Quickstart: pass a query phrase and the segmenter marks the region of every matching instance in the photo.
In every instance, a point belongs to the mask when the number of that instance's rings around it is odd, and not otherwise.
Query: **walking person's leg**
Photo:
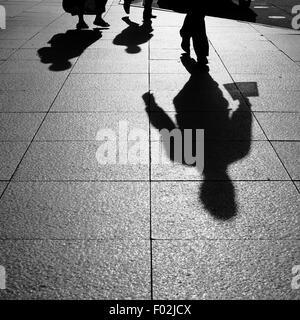
[[[144,0],[144,8],[143,17],[144,19],[154,18],[157,16],[152,15],[152,6],[153,0]]]
[[[126,13],[127,14],[131,13],[130,12],[130,7],[132,0],[124,0],[123,5],[124,10]]]
[[[85,29],[90,27],[86,24],[86,23],[84,19],[84,12],[85,4],[85,0],[79,0],[78,3],[79,10],[78,17],[78,22],[76,26],[77,29]]]
[[[94,22],[95,25],[103,27],[109,27],[109,25],[102,17],[103,14],[106,10],[106,6],[107,0],[95,0],[96,6],[96,8],[97,14],[95,19]]]
[[[184,22],[182,27],[180,31],[180,34],[182,38],[181,47],[187,54],[190,54],[190,42],[192,35],[192,26],[193,28],[192,22],[192,18],[191,14],[187,14],[184,20]]]
[[[192,20],[192,29],[191,27],[192,32],[193,48],[194,46],[195,53],[197,57],[198,63],[202,65],[206,65],[208,62],[207,58],[209,54],[209,44],[206,32],[205,17],[204,15],[200,15],[193,14],[191,18]]]

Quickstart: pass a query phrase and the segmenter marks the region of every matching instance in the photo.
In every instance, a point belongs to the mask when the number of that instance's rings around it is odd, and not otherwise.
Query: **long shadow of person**
[[[80,56],[84,51],[88,47],[101,38],[102,34],[99,28],[92,30],[69,30],[65,33],[55,34],[49,41],[50,47],[46,47],[40,48],[37,52],[40,58],[42,63],[50,64],[49,70],[54,71],[63,71],[71,68],[72,64],[70,61],[73,58]]]
[[[130,54],[135,54],[141,51],[140,45],[147,42],[154,36],[150,33],[153,31],[152,24],[150,19],[144,19],[143,24],[140,25],[130,20],[128,16],[121,19],[128,24],[128,27],[124,29],[121,33],[116,36],[113,41],[113,44],[120,46],[126,46],[126,52]]]
[[[247,101],[248,105],[241,99],[236,110],[231,110],[229,103],[224,97],[222,92],[217,83],[206,70],[195,71],[196,61],[190,58],[185,58],[184,64],[190,64],[187,68],[191,73],[190,79],[173,100],[173,102],[176,112],[176,123],[172,120],[166,112],[156,104],[153,94],[148,93],[144,94],[143,98],[146,105],[146,109],[152,126],[161,131],[163,129],[172,130],[176,128],[180,129],[184,136],[184,129],[191,129],[194,131],[198,129],[204,129],[204,158],[204,171],[202,165],[196,162],[195,165],[203,176],[203,180],[199,194],[199,199],[210,213],[216,218],[225,220],[234,217],[237,212],[237,207],[234,186],[228,173],[228,169],[229,165],[241,159],[247,155],[250,149],[251,145],[252,117],[249,106],[249,101]],[[183,137],[183,144],[191,143],[194,155],[196,147],[202,141],[184,141]],[[170,160],[174,161],[175,149],[169,153]],[[236,88],[231,94],[239,98]],[[235,87],[235,84],[229,84],[228,87]],[[164,137],[162,136],[163,143],[165,143]],[[182,145],[182,151],[186,145]],[[171,147],[176,146],[174,143]]]

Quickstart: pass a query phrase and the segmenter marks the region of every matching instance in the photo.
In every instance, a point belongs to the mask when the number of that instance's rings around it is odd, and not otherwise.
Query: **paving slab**
[[[33,138],[43,120],[44,114],[40,113],[29,113],[23,114],[17,113],[19,114],[13,113],[0,113],[0,141],[31,141]]]
[[[182,112],[174,113],[176,112],[154,112],[149,116],[151,125],[151,137],[152,141],[162,139],[155,124],[159,123],[164,124],[167,118],[173,123],[175,127],[180,129],[184,137],[184,129],[199,130],[204,130],[205,138],[206,141],[237,141],[260,140],[266,140],[266,137],[259,125],[256,119],[252,116],[251,112],[241,111],[237,111],[233,112],[229,111],[209,112],[210,111],[196,112],[185,112],[182,109]]]
[[[150,61],[150,72],[152,75],[155,74],[186,74],[187,72],[186,68],[183,65],[179,59],[175,60],[154,60]],[[221,59],[216,60],[216,59],[209,58],[210,64],[209,63],[210,72],[214,73],[218,73],[227,72],[225,67],[220,60]]]
[[[10,26],[12,27],[8,27],[4,30],[1,30],[0,37],[1,41],[3,39],[7,39],[14,40],[23,39],[28,40],[40,31],[42,27],[16,26]]]
[[[261,51],[263,52],[257,51],[259,52],[251,53],[245,52],[241,55],[240,53],[233,53],[227,54],[220,52],[221,59],[230,73],[235,74],[241,73],[250,74],[248,73],[257,74],[278,74],[282,75],[287,74],[290,76],[299,74],[299,70],[295,67],[295,63],[285,55],[277,51]]]
[[[259,52],[263,52],[264,51],[268,52],[271,51],[273,52],[278,50],[278,48],[272,43],[268,41],[262,40],[253,40],[245,41],[239,40],[231,41],[229,36],[226,38],[222,39],[218,39],[218,41],[212,40],[210,39],[215,49],[220,53],[233,53],[235,54],[240,53],[241,58],[245,52],[253,53],[257,53],[259,47]]]
[[[272,35],[267,35],[268,39],[273,42],[276,46],[293,60],[296,61],[300,61],[300,38],[299,34],[287,35],[281,35],[276,34]]]
[[[208,239],[215,240],[222,239],[226,240],[290,239],[297,240],[300,234],[299,215],[299,194],[292,182],[276,182],[163,182],[155,182],[151,184],[151,205],[153,238],[173,240],[178,239],[197,239],[201,240]]]
[[[2,195],[2,194],[5,189],[7,185],[7,182],[3,181],[0,181],[0,195]]]
[[[287,141],[281,142],[277,141],[279,142],[271,142],[274,147],[280,158],[293,180],[299,180],[300,178],[300,164],[299,160],[300,148],[300,142],[289,142]]]
[[[24,63],[24,60],[20,60],[10,61],[10,60],[3,63],[0,67],[0,71],[2,75],[5,74],[42,74],[46,76],[53,73],[54,72],[50,69],[49,71],[49,67],[48,64],[41,63],[40,61],[34,60],[29,60]],[[64,74],[68,75],[68,68],[61,68],[59,75],[61,76]]]
[[[151,166],[151,176],[153,180],[161,181],[162,180],[174,180],[178,181],[187,180],[204,180],[213,181],[244,180],[248,181],[259,180],[290,180],[289,177],[269,142],[261,141],[210,141],[205,142],[204,157],[204,169],[209,170],[207,174],[202,174],[203,166],[200,162],[197,167],[184,165],[176,162],[172,162],[169,157],[163,144],[160,152],[157,151],[160,145],[156,142],[152,142],[151,154],[153,160]]]
[[[300,181],[294,181],[294,182],[296,185],[298,189],[298,190],[300,194]]]
[[[300,141],[300,130],[299,126],[300,120],[300,113],[255,113],[255,116],[259,123],[262,128],[266,134],[269,140],[293,140]]]
[[[113,153],[108,160],[105,151],[108,145],[103,142],[91,142],[77,141],[69,142],[54,142],[36,142],[32,143],[26,155],[16,173],[15,180],[20,181],[67,181],[71,180],[90,181],[137,180],[149,180],[149,146],[142,141],[139,145],[136,141],[130,141],[126,149],[127,144],[123,143],[121,149],[124,155],[120,155],[119,152]],[[127,164],[119,164],[120,159],[128,160]],[[133,164],[134,161],[139,164]]]
[[[78,182],[55,182],[43,183],[37,182],[35,183],[11,183],[0,201],[1,221],[1,239],[104,239],[108,240],[117,239],[149,239],[150,222],[149,195],[149,182],[120,182],[100,183]],[[6,187],[4,183],[0,186]]]
[[[0,142],[0,160],[1,164],[0,171],[0,179],[3,180],[10,180],[12,176],[23,156],[25,152],[28,147],[28,142]]]
[[[116,135],[119,140],[134,140],[138,139],[131,134],[132,130],[138,130],[143,131],[143,136],[139,137],[146,142],[149,140],[149,121],[146,113],[125,113],[107,112],[105,113],[54,113],[48,114],[44,122],[35,139],[37,141],[62,141],[64,140],[97,141],[99,131],[108,130],[112,130]],[[125,130],[121,128],[126,126]]]
[[[0,48],[3,49],[12,49],[19,48],[27,41],[23,39],[21,40],[17,40],[5,39],[0,41]]]
[[[39,73],[22,73],[18,74],[2,74],[0,81],[1,91],[7,92],[10,91],[28,91],[34,94],[36,92],[43,91],[46,93],[50,93],[54,91],[58,92],[61,87],[67,76],[67,73],[61,74],[56,74],[50,73],[43,75]]]
[[[145,105],[141,96],[145,93],[143,90],[121,90],[112,92],[100,89],[95,92],[94,90],[84,90],[70,91],[62,89],[62,90],[57,97],[50,111],[53,112],[138,112],[145,113]]]
[[[65,90],[72,90],[76,91],[83,90],[90,90],[119,91],[120,89],[125,90],[143,90],[144,92],[148,91],[148,78],[147,74],[119,74],[117,77],[113,74],[71,74],[67,80],[64,86]]]
[[[1,241],[1,249],[0,257],[1,265],[5,266],[7,275],[7,287],[5,291],[1,290],[0,295],[1,299],[60,299],[81,299],[85,300],[92,299],[150,299],[150,241],[135,240],[131,241],[79,241],[27,240],[18,241]]]
[[[197,299],[201,300],[220,299],[279,299],[299,299],[299,291],[291,289],[291,270],[299,261],[299,241],[276,240],[272,241],[249,241],[245,240],[225,241],[179,241],[153,241],[153,257],[154,299],[167,299],[182,300]]]
[[[141,73],[142,74],[147,74],[148,68],[148,63],[146,59],[142,61],[137,60],[130,62],[118,61],[120,60],[114,61],[91,60],[87,60],[81,61],[79,60],[72,71],[72,73],[76,73],[81,74],[83,73],[88,74],[88,73],[95,74],[99,73],[100,74],[121,74],[123,73],[128,74],[132,73],[133,74]]]
[[[14,50],[15,49],[0,49],[0,60],[5,60],[11,56],[13,54]]]
[[[264,94],[257,97],[249,97],[249,101],[251,105],[251,111],[278,112],[300,112],[300,91],[296,91],[292,92],[284,92],[262,93]]]
[[[9,57],[9,60],[21,60],[24,64],[24,60],[40,60],[40,58],[36,49],[17,49],[19,50],[15,50],[13,54]]]
[[[214,91],[214,93],[218,92],[218,86],[220,87],[225,84],[231,84],[232,80],[228,73],[224,71],[220,73],[207,73],[196,75],[193,79],[189,73],[183,74],[150,74],[150,88],[153,92],[158,91],[178,91],[178,92],[184,89],[187,94],[192,92],[194,95],[196,90],[198,95],[200,91],[206,92],[206,90]]]
[[[56,94],[55,90],[52,90],[52,92],[45,92],[41,90],[35,91],[33,95],[33,92],[21,90],[17,91],[12,90],[10,91],[0,91],[0,113],[4,112],[23,112],[21,113],[30,112],[43,112],[48,111],[52,103],[55,98]]]

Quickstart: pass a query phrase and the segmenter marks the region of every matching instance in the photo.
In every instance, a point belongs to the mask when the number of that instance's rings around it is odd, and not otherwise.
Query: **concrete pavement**
[[[73,30],[77,19],[64,13],[58,0],[1,1],[8,13],[7,30],[0,30],[0,196],[0,265],[4,266],[7,274],[6,290],[0,290],[0,298],[9,299],[300,299],[300,290],[292,286],[292,268],[300,263],[299,235],[300,149],[299,113],[300,99],[300,31],[210,17],[206,18],[210,48],[210,72],[191,76],[181,62],[180,38],[178,32],[184,16],[169,12],[157,11],[151,27],[143,25],[141,8],[132,7],[130,19],[121,20],[125,15],[117,0],[109,0],[105,18],[112,26],[108,29],[92,29],[93,16],[87,18],[91,29],[79,32]],[[157,138],[156,124],[167,118],[180,128],[197,128],[206,130],[205,165],[213,169],[208,176],[196,167],[188,167],[171,161],[164,152],[165,163],[154,163],[154,145]],[[97,134],[102,128],[118,132],[120,121],[126,121],[130,129],[140,129],[147,133],[142,143],[146,162],[138,164],[99,164],[97,154],[101,143]],[[147,109],[142,97],[151,90],[155,99]],[[133,139],[123,136],[118,138],[132,146]]]

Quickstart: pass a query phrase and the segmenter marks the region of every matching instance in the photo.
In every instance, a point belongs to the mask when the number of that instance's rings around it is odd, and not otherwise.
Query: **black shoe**
[[[76,28],[79,29],[87,29],[90,27],[83,21],[81,21],[77,23]]]
[[[129,0],[124,0],[123,5],[124,10],[126,14],[130,14],[130,7],[131,1]]]
[[[101,27],[108,27],[110,26],[109,23],[108,23],[101,17],[96,17],[96,18],[93,23],[95,23],[93,24]]]
[[[157,18],[157,16],[152,14],[153,13],[144,13],[143,16],[144,19],[153,19]]]

